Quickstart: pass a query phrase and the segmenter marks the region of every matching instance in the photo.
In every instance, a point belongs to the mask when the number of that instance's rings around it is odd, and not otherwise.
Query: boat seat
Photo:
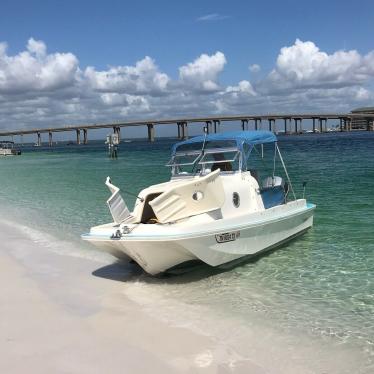
[[[220,169],[222,171],[232,171],[232,164],[229,162],[218,162],[213,164],[211,170],[212,172],[218,169]]]
[[[262,185],[261,191],[260,191],[263,202],[265,209],[272,208],[272,207],[284,204],[286,201],[286,197],[288,190],[286,193],[284,182],[281,177],[273,176],[275,177],[268,177],[263,180]]]

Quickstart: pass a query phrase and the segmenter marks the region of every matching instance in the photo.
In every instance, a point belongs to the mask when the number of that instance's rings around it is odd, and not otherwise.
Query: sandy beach
[[[218,324],[206,315],[199,315],[200,330],[189,327],[195,323],[187,312],[187,305],[178,313],[163,310],[150,296],[138,299],[140,287],[126,293],[126,276],[121,275],[117,265],[104,265],[93,260],[53,253],[41,242],[6,224],[0,223],[0,238],[1,242],[0,261],[1,302],[0,307],[0,371],[4,373],[104,373],[124,372],[129,373],[284,373],[344,373],[356,368],[354,352],[343,350],[324,352],[324,346],[317,347],[307,339],[300,338],[300,346],[296,350],[284,344],[287,340],[255,325],[241,326],[229,320]]]
[[[133,373],[198,372],[231,372],[231,368],[221,360],[229,357],[214,357],[217,344],[211,338],[194,333],[188,329],[171,326],[142,312],[139,307],[125,298],[121,291],[121,282],[96,277],[91,274],[98,267],[98,263],[86,259],[64,256],[44,251],[42,247],[20,232],[2,224],[0,230],[1,243],[0,274],[0,281],[2,285],[0,313],[1,348],[0,372],[17,373],[33,372],[44,373],[88,373],[119,372]],[[246,362],[245,367],[256,373],[265,372],[254,364]]]

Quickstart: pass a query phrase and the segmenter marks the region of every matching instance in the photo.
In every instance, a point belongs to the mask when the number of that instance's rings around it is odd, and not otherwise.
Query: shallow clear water
[[[373,371],[374,339],[374,159],[374,133],[329,134],[281,137],[279,143],[296,190],[300,197],[302,181],[307,180],[306,198],[317,205],[314,227],[308,233],[276,251],[226,272],[219,272],[206,268],[175,278],[149,280],[147,276],[135,272],[135,277],[128,277],[128,285],[138,291],[139,285],[166,298],[168,302],[182,300],[188,305],[205,307],[218,316],[233,318],[244,323],[257,316],[264,323],[282,332],[299,331],[330,344],[357,347],[362,353],[365,373]],[[106,148],[100,141],[86,145],[36,149],[26,147],[21,157],[0,158],[0,211],[10,208],[10,215],[16,220],[62,240],[73,242],[81,255],[94,256],[98,252],[79,240],[79,235],[94,225],[111,220],[105,202],[109,194],[104,183],[107,174],[123,190],[134,193],[147,186],[167,179],[170,171],[163,165],[168,161],[170,148],[175,140],[160,140],[152,144],[137,140],[130,143],[122,143],[120,157],[117,161],[106,158]],[[123,192],[130,207],[134,202],[134,196]]]

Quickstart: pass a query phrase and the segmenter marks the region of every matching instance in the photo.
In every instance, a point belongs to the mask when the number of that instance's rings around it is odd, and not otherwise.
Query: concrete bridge
[[[177,126],[178,139],[184,139],[188,138],[188,127],[192,125],[202,125],[207,127],[209,133],[218,132],[220,128],[220,124],[224,122],[236,122],[241,124],[241,130],[257,130],[264,129],[272,131],[276,133],[293,134],[303,133],[303,121],[307,120],[312,121],[312,132],[327,132],[327,124],[329,120],[339,120],[339,131],[346,131],[359,130],[355,127],[355,123],[360,123],[360,130],[374,131],[374,113],[356,114],[357,113],[339,114],[283,114],[249,115],[221,116],[209,117],[150,120],[140,120],[125,122],[71,125],[58,127],[40,128],[25,130],[18,130],[0,131],[0,137],[19,136],[34,134],[36,135],[36,144],[41,146],[41,134],[48,134],[48,142],[51,147],[53,143],[53,133],[76,131],[76,144],[87,144],[88,140],[88,130],[109,128],[120,137],[121,128],[136,126],[146,126],[148,131],[148,137],[149,141],[154,141],[155,137],[155,127],[158,125],[166,125]]]

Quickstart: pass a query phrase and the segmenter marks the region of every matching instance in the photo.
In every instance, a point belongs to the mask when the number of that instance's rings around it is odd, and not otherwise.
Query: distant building
[[[362,118],[358,119],[353,119],[352,124],[352,129],[367,129],[368,125],[367,121],[365,118]],[[358,108],[351,111],[352,114],[369,114],[373,116],[374,114],[374,107],[361,107],[363,108]],[[373,120],[372,119],[370,125],[372,128],[373,124]]]

